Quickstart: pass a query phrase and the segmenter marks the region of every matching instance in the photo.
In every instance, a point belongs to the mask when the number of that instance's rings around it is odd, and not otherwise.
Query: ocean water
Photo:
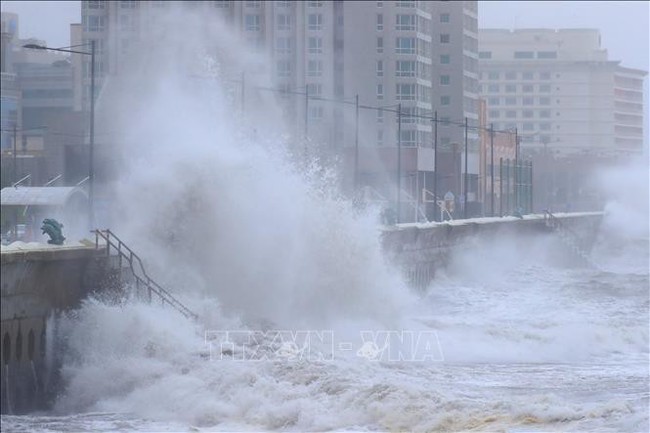
[[[495,249],[485,245],[474,253],[485,258],[481,266],[468,271],[466,257],[437,278],[426,292],[414,295],[414,302],[402,307],[399,329],[436,335],[433,357],[397,359],[364,357],[357,351],[336,350],[322,358],[269,356],[263,359],[235,359],[215,350],[210,358],[203,326],[188,323],[172,310],[134,303],[116,307],[89,300],[75,318],[69,320],[69,355],[64,370],[68,385],[51,413],[2,417],[2,431],[248,431],[271,430],[294,431],[495,431],[518,432],[561,431],[648,432],[649,383],[648,378],[648,240],[612,243],[603,238],[593,251],[600,270],[552,266],[534,256],[497,267],[488,256]],[[359,335],[378,323],[341,319],[329,323],[335,342],[350,341],[359,348]],[[215,305],[215,317],[210,318],[214,330],[261,329],[236,317],[225,317]]]
[[[277,119],[278,105],[261,97],[240,117],[220,79],[220,64],[246,73],[246,85],[265,85],[265,63],[252,58],[228,30],[201,16],[168,15],[168,26],[142,35],[143,50],[134,54],[130,70],[109,79],[98,101],[98,136],[111,136],[111,154],[119,163],[119,179],[107,186],[114,195],[114,221],[103,222],[147,260],[147,270],[201,316],[198,323],[187,322],[175,310],[134,302],[115,304],[89,299],[80,310],[61,320],[58,330],[64,349],[63,377],[66,385],[50,412],[25,416],[1,416],[2,431],[442,431],[573,431],[648,432],[648,211],[636,192],[647,187],[647,160],[640,173],[626,168],[605,182],[623,203],[613,203],[593,255],[599,270],[564,267],[547,258],[555,252],[544,241],[533,241],[525,255],[509,240],[464,251],[423,293],[410,290],[380,252],[378,208],[359,214],[337,195],[336,177],[315,158],[296,161],[295,150],[318,146],[282,138],[286,131]],[[318,336],[307,346],[276,339],[279,330]],[[252,340],[216,346],[223,331],[257,335]],[[187,78],[195,73],[207,79],[198,84]],[[218,53],[214,60],[200,52]],[[635,192],[622,198],[620,191]]]

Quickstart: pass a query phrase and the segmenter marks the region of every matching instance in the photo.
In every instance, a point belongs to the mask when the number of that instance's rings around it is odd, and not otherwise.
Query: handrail
[[[99,239],[100,237],[106,241],[106,249],[107,255],[110,255],[110,250],[111,246],[117,251],[118,255],[125,258],[128,262],[131,270],[137,282],[142,282],[152,292],[159,296],[163,302],[166,302],[174,307],[186,317],[196,319],[199,317],[174,297],[170,292],[165,289],[156,282],[147,274],[142,261],[140,257],[117,236],[107,228],[106,230],[94,230],[95,236],[95,247],[99,250]],[[135,260],[139,266],[142,276],[138,275],[134,267]]]
[[[598,268],[590,259],[585,251],[584,252],[581,244],[580,246],[580,236],[574,231],[570,228],[563,224],[561,220],[554,215],[548,210],[544,210],[544,219],[547,225],[554,229],[559,230],[560,233],[569,234],[573,238],[572,247],[576,250],[576,254],[580,256],[590,266],[594,268]]]

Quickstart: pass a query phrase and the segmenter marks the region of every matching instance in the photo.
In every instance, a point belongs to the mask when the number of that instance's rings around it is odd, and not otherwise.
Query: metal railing
[[[110,256],[112,248],[117,252],[119,267],[122,268],[123,260],[126,260],[135,279],[137,289],[139,290],[141,285],[147,290],[148,299],[151,303],[153,293],[159,297],[163,304],[167,303],[186,317],[194,320],[198,319],[198,315],[193,312],[179,301],[170,293],[162,287],[147,274],[141,259],[137,254],[127,246],[124,242],[108,229],[104,230],[95,230],[91,231],[95,234],[95,248],[98,250],[103,247],[99,242],[100,238],[106,242],[106,255]]]
[[[549,211],[544,209],[544,219],[545,225],[558,233],[561,240],[573,253],[577,257],[589,266],[595,269],[599,268],[591,259],[588,254],[584,249],[582,245],[581,238],[577,233],[567,226],[558,218]]]

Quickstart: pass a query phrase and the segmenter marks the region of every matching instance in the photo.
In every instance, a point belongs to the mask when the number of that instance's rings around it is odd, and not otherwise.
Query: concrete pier
[[[425,289],[434,277],[437,271],[447,266],[453,251],[462,248],[469,248],[472,241],[479,240],[489,241],[507,237],[516,241],[524,252],[531,235],[550,235],[556,232],[549,226],[547,218],[542,214],[525,215],[522,219],[515,217],[496,217],[449,221],[437,223],[409,224],[401,224],[384,230],[382,234],[382,245],[390,260],[402,268],[405,277],[412,287]],[[602,212],[555,214],[555,218],[574,233],[579,240],[579,248],[590,251],[603,216]],[[562,252],[565,248],[558,244],[558,252]]]

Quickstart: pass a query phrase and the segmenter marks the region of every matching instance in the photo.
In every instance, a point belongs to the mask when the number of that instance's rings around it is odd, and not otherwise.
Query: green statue
[[[41,227],[42,233],[50,236],[49,244],[58,245],[62,245],[65,239],[62,232],[63,225],[54,219],[48,219],[43,219],[43,226]]]

